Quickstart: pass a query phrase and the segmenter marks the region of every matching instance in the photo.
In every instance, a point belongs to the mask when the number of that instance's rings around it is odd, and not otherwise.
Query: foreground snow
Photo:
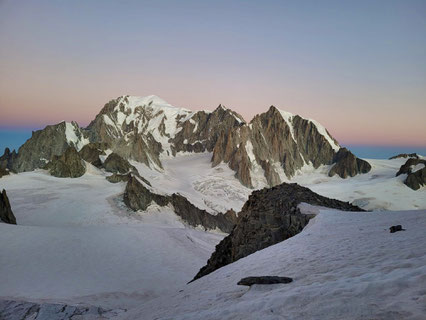
[[[10,176],[0,180],[0,188],[6,188],[18,222],[17,226],[0,223],[0,242],[2,246],[0,252],[0,299],[76,304],[80,303],[111,308],[129,308],[184,286],[206,261],[223,235],[205,232],[186,227],[170,209],[162,207],[161,211],[154,207],[144,214],[131,213],[117,205],[116,197],[124,188],[124,184],[110,184],[99,171],[76,179],[61,179],[52,177],[40,171]]]
[[[377,212],[353,213],[328,210],[321,210],[320,214],[314,218],[303,232],[285,241],[250,255],[186,286],[184,290],[168,296],[162,296],[124,314],[123,319],[423,319],[426,312],[426,211]],[[243,276],[275,275],[291,277],[295,280],[291,284],[268,285],[256,285],[249,288],[235,285]],[[388,229],[391,225],[402,224],[406,231],[391,234]]]

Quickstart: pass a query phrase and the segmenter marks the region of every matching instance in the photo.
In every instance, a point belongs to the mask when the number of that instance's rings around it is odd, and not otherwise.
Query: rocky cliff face
[[[59,156],[63,154],[67,148],[71,146],[79,150],[90,141],[85,136],[85,132],[74,122],[70,123],[66,122],[62,122],[55,125],[50,125],[43,129],[32,133],[32,137],[23,144],[19,149],[17,159],[13,163],[13,169],[18,172],[31,171],[37,168],[43,168],[50,159],[54,156]]]
[[[15,150],[14,150],[11,152],[9,148],[5,148],[4,154],[0,157],[0,170],[5,171],[13,171],[13,166],[16,160],[17,156],[17,154]]]
[[[399,170],[396,174],[396,176],[403,174],[407,174],[407,178],[404,180],[404,184],[405,184],[409,187],[414,190],[419,190],[422,186],[426,185],[426,160],[421,159],[417,158],[411,158],[406,161],[406,163],[401,166]],[[417,166],[422,167],[414,170]]]
[[[332,167],[329,172],[329,176],[331,177],[337,174],[342,178],[353,177],[359,174],[368,173],[371,169],[371,165],[366,161],[358,158],[345,148],[341,148],[334,156],[333,161],[336,164]]]
[[[312,205],[338,209],[348,211],[364,211],[358,207],[353,206],[348,203],[324,197],[313,192],[309,189],[295,184],[290,184],[284,183],[269,189],[263,189],[258,191],[254,191],[238,215],[238,221],[231,233],[218,244],[215,251],[207,263],[194,278],[194,280],[208,274],[221,267],[262,249],[287,239],[299,233],[307,224],[311,216],[302,213],[298,207],[299,203],[307,203]]]
[[[324,127],[312,120],[303,119],[299,116],[288,113],[271,106],[267,112],[254,117],[250,124],[237,127],[232,130],[221,135],[213,151],[212,164],[216,165],[223,161],[229,164],[230,168],[236,171],[236,176],[244,185],[256,188],[257,184],[254,179],[266,180],[267,184],[271,186],[277,185],[283,181],[284,176],[291,178],[303,165],[311,163],[316,168],[323,164],[331,164],[335,153],[340,148],[337,142],[332,138]]]
[[[3,189],[2,193],[0,195],[0,221],[10,224],[16,224],[16,219],[11,209],[10,203],[8,197],[6,193],[6,190]]]
[[[76,178],[84,175],[86,170],[86,166],[84,162],[77,151],[74,147],[68,147],[63,154],[59,156],[53,154],[51,161],[44,167],[49,171],[52,176],[64,178]]]
[[[154,202],[160,206],[172,205],[175,213],[182,218],[185,222],[194,227],[202,226],[207,230],[219,229],[226,233],[230,233],[237,219],[235,212],[230,210],[224,214],[220,213],[216,215],[212,215],[207,212],[196,207],[184,197],[178,194],[166,195],[159,195],[151,191],[145,186],[135,176],[130,176],[128,180],[123,198],[125,204],[131,209],[135,211],[141,210],[145,211],[149,207],[152,202]]]
[[[17,159],[13,161],[13,169],[20,172],[42,167],[54,155],[60,155],[70,146],[74,146],[85,160],[99,167],[98,153],[108,149],[125,159],[135,160],[155,169],[162,169],[161,158],[173,156],[180,152],[213,152],[212,165],[215,166],[222,162],[227,163],[241,183],[249,187],[274,186],[291,177],[303,166],[309,164],[315,167],[332,164],[340,148],[337,142],[323,126],[313,120],[305,119],[280,110],[272,106],[268,111],[256,116],[248,125],[240,115],[220,105],[214,112],[204,111],[195,112],[188,110],[174,107],[156,96],[142,97],[122,96],[107,103],[86,129],[79,128],[77,124],[64,122],[33,133],[32,137],[19,150]],[[345,165],[354,165],[349,161],[342,161],[332,172],[343,177],[364,172],[366,165],[357,158],[357,170],[346,169]]]

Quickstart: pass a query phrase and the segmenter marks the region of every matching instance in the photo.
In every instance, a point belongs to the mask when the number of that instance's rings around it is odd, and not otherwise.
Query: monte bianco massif
[[[416,154],[401,154],[389,159],[360,159],[343,146],[319,123],[271,106],[248,122],[237,113],[221,105],[213,111],[193,111],[172,106],[157,96],[137,97],[125,95],[108,102],[85,129],[74,122],[62,122],[37,131],[16,151],[7,148],[0,160],[0,239],[0,319],[424,319],[426,306],[426,158]]]

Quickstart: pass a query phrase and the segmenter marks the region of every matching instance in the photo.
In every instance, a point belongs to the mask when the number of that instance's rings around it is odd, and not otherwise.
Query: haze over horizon
[[[194,110],[214,110],[220,103],[237,112],[248,121],[256,114],[266,111],[270,105],[321,122],[341,144],[400,145],[426,146],[426,23],[425,19],[426,1],[363,1],[348,3],[337,1],[316,2],[276,1],[261,3],[250,1],[221,1],[213,3],[195,1],[175,2],[171,1],[113,2],[0,1],[0,113],[0,129],[39,128],[65,120],[74,120],[85,127],[109,100],[125,94],[140,96],[155,94],[173,105]]]

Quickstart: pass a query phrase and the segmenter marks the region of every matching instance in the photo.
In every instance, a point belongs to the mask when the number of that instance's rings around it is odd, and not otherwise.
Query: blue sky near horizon
[[[221,103],[243,115],[248,122],[256,114],[263,112],[271,105],[321,122],[339,142],[347,144],[412,145],[426,146],[426,18],[426,0],[296,1],[166,1],[46,1],[24,1],[2,0],[0,7],[0,128],[43,127],[48,124],[74,120],[84,127],[92,120],[106,102],[123,94],[142,96],[156,94],[171,104],[195,110],[204,109],[212,110]]]
[[[397,154],[404,153],[412,153],[414,152],[426,156],[426,147],[412,146],[382,146],[360,145],[342,145],[349,149],[357,156],[361,158],[380,159],[386,159]],[[12,150],[14,149],[17,151],[22,144],[31,137],[32,131],[27,129],[22,130],[6,130],[0,129],[0,157],[3,153],[5,148],[8,147]]]

